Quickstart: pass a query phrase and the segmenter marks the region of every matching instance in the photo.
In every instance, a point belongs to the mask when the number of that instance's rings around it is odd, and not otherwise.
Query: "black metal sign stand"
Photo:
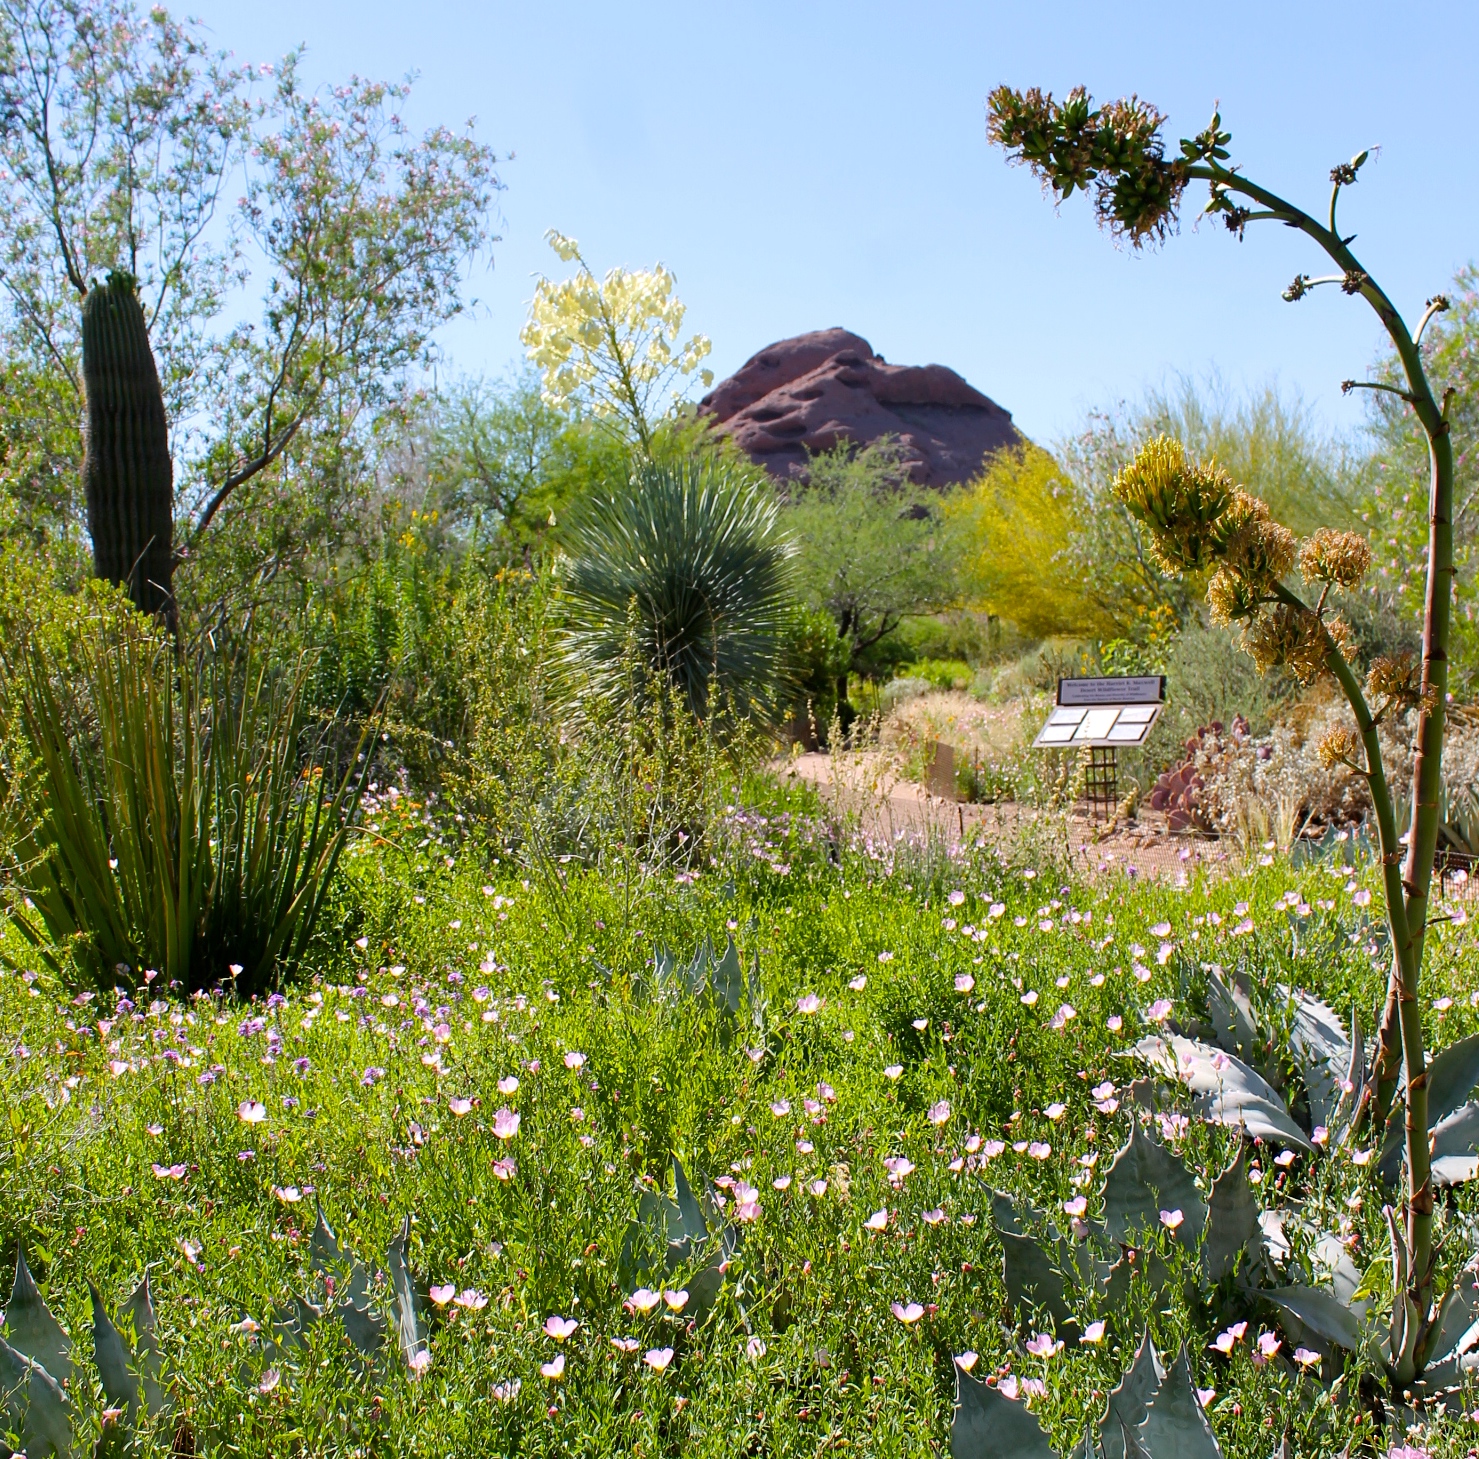
[[[1090,747],[1090,759],[1086,769],[1085,790],[1091,817],[1095,821],[1114,819],[1118,806],[1117,779],[1117,748],[1112,745]]]

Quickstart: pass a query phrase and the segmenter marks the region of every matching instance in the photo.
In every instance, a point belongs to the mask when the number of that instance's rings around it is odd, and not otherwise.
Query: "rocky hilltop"
[[[826,450],[845,440],[865,445],[887,434],[896,437],[914,481],[939,488],[971,479],[992,452],[1021,441],[1008,412],[944,365],[892,366],[874,352],[868,340],[838,327],[804,334],[769,345],[703,398],[699,405],[750,457],[780,480],[805,476],[808,454]]]

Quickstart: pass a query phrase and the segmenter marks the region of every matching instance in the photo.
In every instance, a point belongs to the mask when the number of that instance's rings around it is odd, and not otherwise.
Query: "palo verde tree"
[[[1336,678],[1354,714],[1356,730],[1337,732],[1321,747],[1324,756],[1366,776],[1375,809],[1393,957],[1381,1034],[1364,1100],[1366,1117],[1382,1130],[1403,1073],[1406,1222],[1392,1227],[1395,1294],[1389,1374],[1399,1388],[1421,1372],[1440,1332],[1450,1296],[1436,1294],[1429,1128],[1430,1081],[1418,997],[1437,835],[1452,598],[1454,461],[1446,394],[1437,396],[1424,369],[1423,330],[1449,303],[1441,294],[1429,300],[1415,331],[1357,258],[1336,222],[1341,193],[1356,182],[1368,152],[1332,168],[1328,214],[1318,219],[1232,167],[1220,116],[1167,157],[1159,110],[1133,96],[1097,108],[1081,87],[1060,102],[1036,89],[1023,93],[1002,85],[989,98],[988,138],[1033,171],[1058,199],[1089,191],[1102,227],[1136,248],[1162,241],[1176,226],[1184,190],[1195,180],[1209,184],[1207,208],[1241,238],[1250,225],[1267,220],[1300,230],[1332,261],[1335,271],[1315,278],[1300,272],[1283,295],[1293,303],[1320,286],[1334,285],[1373,308],[1395,347],[1401,381],[1343,382],[1343,387],[1389,391],[1410,410],[1428,442],[1429,534],[1420,662],[1405,657],[1378,659],[1359,677],[1350,632],[1334,609],[1333,596],[1358,584],[1371,562],[1370,546],[1357,534],[1325,528],[1299,542],[1258,499],[1241,490],[1215,462],[1198,463],[1164,436],[1148,443],[1115,481],[1116,496],[1148,531],[1162,568],[1172,574],[1212,571],[1208,598],[1215,618],[1242,626],[1244,644],[1261,668],[1285,663],[1306,680],[1324,672]],[[1403,707],[1417,712],[1411,822],[1404,853],[1377,735],[1378,722]],[[1302,595],[1287,584],[1296,564],[1310,592]]]

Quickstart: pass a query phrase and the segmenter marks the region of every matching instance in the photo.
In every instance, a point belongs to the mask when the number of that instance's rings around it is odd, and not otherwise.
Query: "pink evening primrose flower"
[[[670,1346],[648,1350],[644,1356],[644,1363],[654,1371],[660,1374],[664,1372],[672,1361],[674,1351]]]
[[[586,1061],[586,1057],[583,1053],[576,1051],[571,1051],[564,1054],[563,1062],[565,1067],[573,1071],[578,1071],[583,1067]]]
[[[557,1342],[563,1342],[574,1333],[580,1324],[577,1320],[557,1315],[551,1315],[544,1322],[543,1329],[547,1335]]]
[[[1281,1341],[1273,1332],[1265,1331],[1259,1334],[1254,1355],[1254,1362],[1259,1364],[1267,1362],[1278,1352],[1282,1345]]]
[[[963,1353],[954,1356],[954,1363],[967,1373],[972,1372],[979,1360],[978,1354],[971,1349]]]
[[[520,1115],[510,1110],[506,1107],[500,1107],[494,1118],[493,1131],[500,1140],[509,1140],[516,1136],[519,1130],[521,1119]]]
[[[935,1126],[942,1126],[949,1121],[951,1113],[951,1107],[948,1101],[941,1100],[931,1105],[927,1113],[928,1122]]]
[[[1184,1212],[1178,1208],[1173,1210],[1161,1210],[1159,1214],[1161,1224],[1174,1233],[1184,1222]]]
[[[848,986],[852,991],[861,992],[866,988],[867,983],[867,979],[865,975],[860,974],[849,980]]]
[[[904,1305],[896,1301],[891,1304],[890,1310],[897,1320],[907,1326],[916,1323],[924,1314],[924,1308],[920,1304],[912,1302]]]
[[[564,1353],[559,1353],[552,1361],[540,1364],[541,1375],[551,1381],[558,1381],[562,1379],[565,1371],[566,1359]]]
[[[1117,1015],[1110,1015],[1106,1021],[1107,1028],[1112,1032],[1119,1032],[1123,1025],[1123,1020],[1121,1016]]]
[[[954,986],[956,993],[968,994],[973,991],[975,984],[975,977],[968,973],[955,975]]]
[[[516,1093],[520,1086],[518,1078],[512,1076],[506,1076],[499,1080],[496,1087],[500,1093],[506,1096]]]
[[[1318,1364],[1321,1360],[1320,1354],[1301,1346],[1296,1348],[1293,1357],[1295,1363],[1307,1369]]]
[[[462,1117],[469,1113],[473,1107],[472,1099],[458,1097],[450,1100],[449,1105],[451,1111],[455,1116]]]
[[[1051,1358],[1062,1350],[1063,1344],[1061,1340],[1057,1341],[1048,1333],[1040,1333],[1028,1340],[1025,1345],[1026,1349],[1031,1355],[1045,1359]]]
[[[1153,1024],[1162,1024],[1168,1019],[1172,1011],[1173,1005],[1169,999],[1162,998],[1156,1000],[1146,1012],[1146,1020]]]
[[[238,1118],[247,1123],[259,1123],[266,1119],[267,1112],[264,1103],[251,1100],[243,1100],[237,1107]]]
[[[455,1285],[450,1283],[443,1285],[432,1285],[429,1289],[428,1295],[433,1304],[437,1306],[444,1306],[451,1302],[456,1293]]]
[[[1103,1320],[1096,1320],[1088,1325],[1079,1340],[1081,1344],[1097,1344],[1103,1340],[1106,1325]]]
[[[454,1298],[454,1304],[467,1310],[475,1311],[482,1310],[487,1304],[488,1298],[474,1289],[465,1289]]]
[[[873,1212],[863,1223],[865,1229],[875,1232],[883,1231],[886,1227],[888,1218],[887,1208]]]
[[[1050,1144],[1038,1141],[1030,1142],[1026,1152],[1031,1158],[1041,1161],[1048,1159],[1052,1152]]]
[[[812,1015],[818,1012],[823,1005],[823,1001],[815,993],[807,993],[797,1000],[797,1010],[804,1015]]]
[[[943,1208],[935,1208],[921,1213],[921,1219],[928,1225],[933,1226],[943,1223],[947,1218]]]

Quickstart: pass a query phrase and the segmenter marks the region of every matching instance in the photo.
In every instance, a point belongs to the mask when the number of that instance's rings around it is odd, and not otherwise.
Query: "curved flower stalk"
[[[1367,777],[1375,806],[1393,959],[1369,1113],[1380,1128],[1403,1073],[1407,1176],[1405,1227],[1407,1287],[1417,1319],[1418,1366],[1441,1317],[1434,1299],[1433,1189],[1428,1138],[1429,1081],[1417,998],[1437,837],[1453,581],[1453,453],[1446,410],[1427,379],[1419,346],[1425,326],[1449,301],[1435,295],[1414,331],[1357,258],[1336,225],[1340,195],[1356,182],[1368,152],[1332,169],[1328,214],[1318,219],[1232,167],[1220,114],[1169,158],[1160,131],[1163,115],[1135,97],[1096,108],[1082,87],[1059,103],[1049,94],[1001,86],[990,95],[988,137],[1034,171],[1056,198],[1091,189],[1100,223],[1136,248],[1163,240],[1177,226],[1184,189],[1195,180],[1208,183],[1206,211],[1242,238],[1249,224],[1274,221],[1302,232],[1328,256],[1336,271],[1315,278],[1300,272],[1283,295],[1290,303],[1329,283],[1371,305],[1392,340],[1404,383],[1344,381],[1342,389],[1367,388],[1395,393],[1412,409],[1429,443],[1430,468],[1428,561],[1420,663],[1383,659],[1371,665],[1363,685],[1353,665],[1350,631],[1329,606],[1331,592],[1357,585],[1370,562],[1370,549],[1357,534],[1320,530],[1302,544],[1213,463],[1190,462],[1176,443],[1163,439],[1148,444],[1115,484],[1120,499],[1151,532],[1162,567],[1175,574],[1212,569],[1208,595],[1214,618],[1243,624],[1244,644],[1261,668],[1285,663],[1307,681],[1324,672],[1336,678],[1354,714],[1357,731],[1329,738],[1323,753]],[[1410,705],[1419,710],[1410,825],[1404,854],[1376,731],[1383,716]],[[1301,597],[1285,581],[1297,565],[1310,591]]]

